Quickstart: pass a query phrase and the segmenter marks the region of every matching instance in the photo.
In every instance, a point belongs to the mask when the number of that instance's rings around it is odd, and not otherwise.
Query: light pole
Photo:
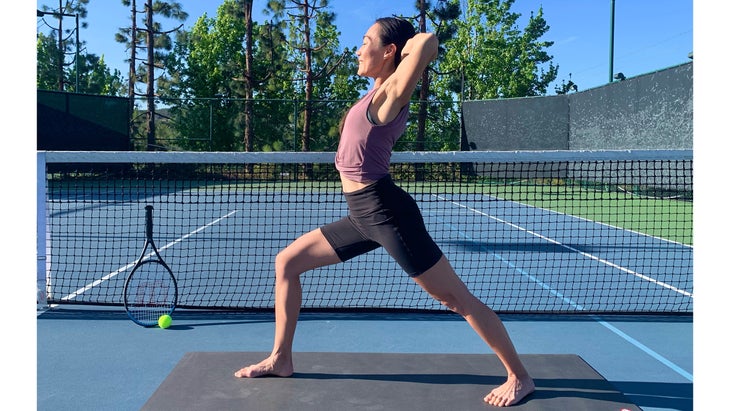
[[[63,17],[75,17],[75,37],[76,41],[75,62],[75,70],[76,74],[75,83],[75,92],[79,92],[79,31],[79,17],[78,13],[74,14],[61,13],[51,12],[45,12],[37,9],[37,17],[42,17],[47,14],[55,17],[60,19]]]
[[[610,39],[609,62],[609,83],[613,82],[614,78],[613,72],[614,54],[614,28],[615,22],[614,24],[615,18],[615,0],[611,0],[611,6],[610,29]]]

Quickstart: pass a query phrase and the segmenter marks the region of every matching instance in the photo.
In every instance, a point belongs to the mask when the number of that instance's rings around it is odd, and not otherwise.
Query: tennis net
[[[473,294],[500,313],[693,313],[692,180],[692,150],[631,150],[627,151],[411,152],[395,152],[391,162],[391,176],[417,200],[429,231]],[[178,279],[180,308],[273,310],[274,260],[277,252],[301,234],[346,216],[347,210],[331,153],[111,152],[38,152],[38,283],[49,304],[122,305],[123,282],[138,258],[145,239],[144,206],[154,206],[154,241]],[[347,262],[316,269],[302,276],[304,310],[386,310],[447,311],[419,288],[381,248]]]

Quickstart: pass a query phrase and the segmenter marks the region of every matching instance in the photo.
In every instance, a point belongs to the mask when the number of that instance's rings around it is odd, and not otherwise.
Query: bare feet
[[[257,364],[250,365],[241,369],[234,373],[234,376],[241,378],[253,378],[263,376],[269,376],[288,377],[293,374],[293,363],[290,356],[287,360],[279,355],[272,355]]]
[[[485,402],[491,405],[502,407],[512,405],[517,403],[536,389],[533,381],[529,376],[522,380],[519,379],[515,376],[510,376],[504,384],[492,390],[484,399]]]

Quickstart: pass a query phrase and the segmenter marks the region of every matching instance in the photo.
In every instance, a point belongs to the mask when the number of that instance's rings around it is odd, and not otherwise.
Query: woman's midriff
[[[341,178],[343,192],[348,193],[352,192],[357,191],[366,187],[373,184],[375,181],[360,182],[352,181],[341,175],[340,176],[340,180]]]

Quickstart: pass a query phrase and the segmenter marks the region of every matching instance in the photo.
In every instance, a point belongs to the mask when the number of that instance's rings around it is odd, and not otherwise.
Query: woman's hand
[[[431,33],[417,33],[416,35],[407,41],[401,53],[401,60],[414,52],[414,48],[421,48],[428,63],[436,59],[438,52],[438,39]]]

